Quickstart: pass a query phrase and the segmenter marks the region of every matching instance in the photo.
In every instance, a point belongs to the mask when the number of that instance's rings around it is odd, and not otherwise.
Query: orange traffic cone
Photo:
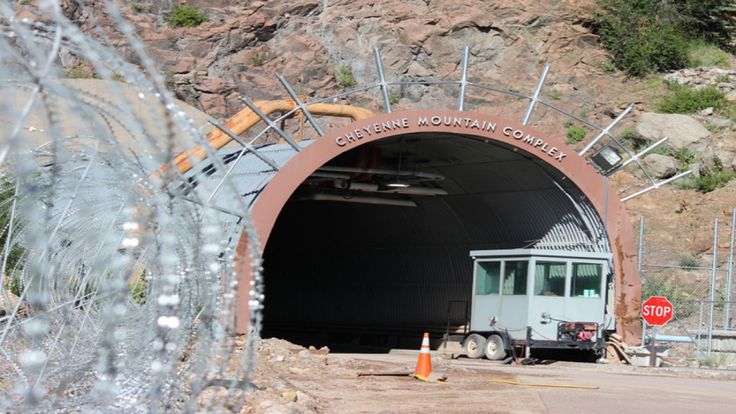
[[[423,381],[429,381],[429,377],[432,371],[431,360],[429,349],[429,333],[425,331],[423,338],[414,375],[414,377]]]

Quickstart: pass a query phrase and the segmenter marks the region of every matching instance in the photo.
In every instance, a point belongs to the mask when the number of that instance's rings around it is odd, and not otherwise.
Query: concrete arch
[[[297,154],[276,174],[259,195],[251,209],[260,241],[264,249],[281,210],[299,185],[313,172],[342,153],[373,141],[408,134],[438,132],[468,136],[489,142],[498,142],[532,155],[558,171],[584,194],[604,224],[610,249],[613,255],[615,273],[615,310],[617,318],[617,330],[629,344],[640,340],[641,326],[639,315],[641,289],[640,278],[636,264],[636,251],[633,236],[633,230],[622,202],[618,199],[616,189],[582,157],[578,155],[561,140],[542,131],[480,113],[430,109],[388,113],[365,119],[327,133]],[[242,235],[238,246],[239,268],[238,306],[236,318],[236,331],[246,332],[248,323],[249,273],[246,251],[246,237]]]

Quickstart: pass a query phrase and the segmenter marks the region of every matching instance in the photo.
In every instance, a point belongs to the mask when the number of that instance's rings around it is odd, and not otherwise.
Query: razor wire
[[[0,0],[0,92],[0,125],[6,126],[0,146],[0,236],[3,266],[0,283],[7,314],[0,317],[0,411],[124,411],[137,412],[214,410],[227,407],[236,411],[244,404],[252,375],[263,300],[260,249],[249,210],[227,173],[212,193],[193,185],[185,198],[171,190],[170,182],[189,183],[192,177],[182,177],[174,166],[161,170],[182,149],[200,145],[219,172],[230,170],[206,142],[200,130],[175,102],[160,73],[113,2],[101,0],[105,22],[93,21],[95,37],[83,32],[63,14],[58,0],[39,1],[35,18],[19,17],[13,2]],[[465,88],[533,101],[605,135],[631,155],[608,131],[541,98],[467,80],[468,50],[464,52],[462,80],[387,80],[376,51],[380,82],[329,96],[312,98],[275,118],[246,144],[262,144],[279,123],[314,103],[334,101],[381,89],[386,112],[391,110],[389,88],[417,87],[462,88],[460,108],[467,111],[473,104],[465,101]],[[239,280],[235,272],[237,241],[226,238],[225,234],[245,233],[251,256],[239,259],[252,270],[248,297],[250,328],[246,338],[227,335],[235,314]],[[89,91],[63,78],[58,58],[65,54],[90,64],[104,90]],[[104,33],[115,29],[139,64],[128,63]],[[223,378],[230,385],[224,394],[210,386]],[[227,212],[210,202],[216,191]],[[143,117],[137,109],[142,106],[155,116]],[[44,142],[32,144],[34,136]],[[12,299],[7,290],[18,294]]]
[[[63,15],[59,1],[46,1],[33,8],[34,18],[19,17],[14,3],[0,2],[0,63],[2,70],[0,121],[5,126],[0,149],[0,236],[3,268],[0,277],[5,315],[0,316],[0,410],[9,412],[88,411],[154,412],[211,410],[242,405],[250,382],[260,327],[261,292],[259,247],[248,209],[235,191],[221,191],[220,198],[231,197],[230,206],[237,206],[238,218],[212,210],[203,199],[199,204],[177,202],[166,184],[179,176],[175,167],[161,169],[183,148],[198,145],[207,150],[212,164],[224,168],[192,121],[174,101],[159,73],[113,2],[104,2],[102,12],[134,53],[139,66],[128,63],[115,48],[84,33]],[[235,316],[238,282],[235,270],[237,241],[225,238],[224,228],[246,233],[251,257],[244,259],[252,269],[249,304],[251,324],[246,340],[227,334]],[[63,54],[89,63],[100,78],[92,92],[63,79],[58,57]],[[224,394],[210,386],[215,379],[233,379]],[[141,118],[139,107],[158,115]],[[198,199],[202,195],[193,191],[189,196]]]

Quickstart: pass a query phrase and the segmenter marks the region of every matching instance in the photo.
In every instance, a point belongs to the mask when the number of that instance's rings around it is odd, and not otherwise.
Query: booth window
[[[565,292],[565,281],[567,265],[565,262],[541,262],[537,261],[535,267],[535,295],[550,296],[564,296]]]
[[[503,288],[503,295],[527,295],[527,279],[528,261],[506,261],[505,266]]]
[[[476,277],[476,295],[482,295],[497,294],[499,293],[500,279],[500,262],[477,262]]]
[[[573,269],[571,291],[571,296],[578,297],[600,297],[602,266],[601,264],[585,263],[573,263]]]

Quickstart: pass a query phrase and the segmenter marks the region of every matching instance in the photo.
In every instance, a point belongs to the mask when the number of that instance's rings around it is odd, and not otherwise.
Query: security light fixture
[[[591,163],[600,171],[604,173],[611,170],[621,162],[622,158],[614,149],[609,146],[605,146],[592,155],[590,159]]]
[[[406,180],[401,178],[401,176],[397,176],[394,180],[386,184],[387,187],[395,189],[402,189],[409,188],[411,185]]]

